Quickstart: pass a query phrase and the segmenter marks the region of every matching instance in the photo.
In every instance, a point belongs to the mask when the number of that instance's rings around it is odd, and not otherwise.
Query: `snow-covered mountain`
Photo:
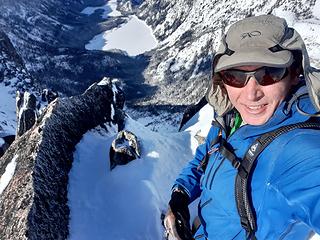
[[[285,1],[253,1],[233,0],[217,1],[213,2],[208,0],[192,1],[147,0],[143,1],[123,0],[113,1],[118,4],[118,10],[123,14],[104,17],[100,8],[89,14],[82,12],[87,6],[100,6],[105,5],[105,0],[94,0],[70,1],[52,0],[44,2],[19,0],[14,2],[2,0],[0,7],[1,12],[0,21],[1,28],[6,33],[24,62],[26,67],[38,84],[70,95],[79,94],[94,82],[105,76],[115,77],[123,80],[128,88],[128,99],[142,97],[138,105],[169,105],[173,107],[198,102],[204,94],[210,75],[211,60],[220,37],[229,24],[246,16],[272,12],[277,15],[286,17],[289,24],[298,29],[305,40],[308,48],[315,52],[310,56],[315,66],[319,65],[318,49],[319,43],[317,36],[319,21],[318,1],[303,0]],[[111,29],[127,21],[126,16],[135,12],[138,17],[145,20],[152,28],[159,42],[157,47],[140,58],[133,59],[120,52],[96,51],[85,50],[85,45],[96,35],[106,30]],[[138,96],[132,96],[130,89],[135,88],[139,84],[148,89]]]
[[[286,18],[291,26],[296,27],[306,42],[308,48],[311,52],[312,63],[319,68],[319,54],[320,41],[319,34],[320,16],[319,11],[320,5],[319,1],[301,0],[290,0],[272,1],[260,0],[256,1],[246,0],[229,0],[217,1],[205,0],[193,1],[178,0],[174,1],[168,0],[145,0],[137,11],[138,16],[146,20],[148,24],[152,26],[155,34],[160,41],[159,46],[153,54],[149,65],[145,72],[146,80],[148,84],[157,86],[159,90],[148,102],[152,103],[157,102],[175,104],[184,103],[194,103],[200,99],[204,94],[210,73],[210,62],[221,36],[224,32],[228,25],[247,16],[271,13]]]
[[[116,27],[124,21],[121,17],[108,19],[103,19],[98,11],[90,15],[84,14],[80,12],[88,5],[100,5],[104,3],[104,0],[84,0],[80,1],[72,0],[64,1],[60,0],[38,1],[27,1],[23,0],[11,1],[2,0],[0,6],[0,28],[9,38],[19,55],[23,61],[25,66],[34,79],[36,84],[41,88],[50,88],[68,95],[73,95],[81,93],[94,82],[100,80],[105,76],[114,77],[122,77],[126,76],[127,67],[123,69],[126,66],[131,66],[131,76],[135,76],[135,68],[140,62],[133,62],[132,59],[122,54],[97,51],[87,51],[84,47],[87,42],[94,36],[102,31]]]
[[[69,239],[162,239],[161,214],[166,208],[172,182],[178,172],[193,155],[199,139],[206,135],[212,115],[212,109],[207,105],[186,124],[180,134],[176,131],[179,119],[186,105],[197,102],[203,97],[209,80],[211,60],[220,37],[230,23],[247,16],[272,12],[287,19],[288,23],[297,29],[306,41],[313,66],[320,67],[320,0],[304,0],[256,1],[234,0],[215,1],[203,0],[191,1],[173,0],[118,0],[117,16],[105,16],[101,7],[106,5],[105,0],[50,0],[46,1],[0,0],[0,134],[15,134],[15,93],[17,89],[38,92],[44,87],[53,89],[65,95],[76,95],[82,92],[95,81],[107,76],[120,79],[123,83],[128,106],[126,113],[137,120],[127,117],[125,128],[135,133],[143,146],[141,158],[123,166],[118,166],[110,173],[109,166],[109,149],[117,131],[111,123],[114,107],[109,100],[114,98],[111,93],[97,103],[92,95],[89,100],[82,96],[59,99],[43,111],[51,116],[53,108],[60,109],[55,121],[47,125],[43,114],[34,128],[17,140],[0,160],[0,219],[7,224],[14,211],[18,217],[9,227],[0,224],[1,239],[8,239],[18,228],[19,240],[30,234],[28,239],[39,239],[42,235],[46,239],[65,239],[70,231]],[[157,47],[133,58],[122,49],[102,51],[84,48],[92,39],[107,30],[120,29],[132,18],[131,14],[135,14],[149,25],[157,39]],[[63,219],[56,225],[49,226],[47,219],[59,219],[60,213]],[[43,155],[35,154],[40,146],[46,150]],[[59,126],[68,137],[52,138],[60,136]],[[83,11],[87,7],[99,7],[91,12]],[[63,144],[71,135],[72,145]],[[84,133],[98,123],[103,125],[99,127]],[[101,108],[108,111],[108,116],[102,116]],[[131,36],[126,37],[135,44],[137,40]],[[32,227],[31,231],[26,226],[29,218]],[[59,198],[58,192],[60,188],[63,197]],[[53,168],[48,168],[47,163],[53,164]],[[48,151],[54,154],[47,158]],[[83,138],[72,152],[83,134]],[[67,193],[69,202],[66,207]],[[84,110],[90,114],[84,116]],[[51,214],[58,208],[57,214]]]

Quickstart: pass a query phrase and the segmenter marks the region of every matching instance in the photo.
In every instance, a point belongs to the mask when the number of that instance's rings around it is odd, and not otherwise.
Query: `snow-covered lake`
[[[85,47],[89,50],[103,50],[105,51],[115,49],[119,49],[127,52],[131,56],[135,56],[143,53],[152,49],[156,47],[158,43],[152,32],[152,29],[143,21],[139,19],[135,16],[131,16],[128,21],[119,28],[104,32],[94,37]]]
[[[119,27],[102,33],[96,36],[86,44],[85,48],[89,50],[101,50],[106,51],[114,49],[119,49],[128,53],[128,55],[133,56],[139,55],[156,47],[158,43],[155,37],[151,28],[143,21],[133,15],[129,17],[127,22]],[[100,8],[105,10],[104,15],[111,16],[120,16],[118,11],[116,9],[116,1],[110,1],[104,6]],[[98,8],[87,8],[83,10],[84,13],[89,14],[96,10]]]

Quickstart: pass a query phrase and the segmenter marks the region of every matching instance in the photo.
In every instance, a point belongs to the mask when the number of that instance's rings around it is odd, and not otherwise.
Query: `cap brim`
[[[222,55],[219,59],[215,67],[214,68],[214,72],[218,72],[222,70],[242,66],[250,65],[259,66],[282,67],[286,67],[290,66],[293,61],[293,57],[291,52],[287,50],[276,52],[272,52],[267,49],[260,49],[262,48],[256,50],[252,48],[250,51],[242,52],[235,52],[230,56],[226,55]]]

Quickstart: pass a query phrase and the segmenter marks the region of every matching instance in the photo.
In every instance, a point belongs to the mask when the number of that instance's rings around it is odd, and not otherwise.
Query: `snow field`
[[[142,147],[142,155],[140,159],[135,160],[124,166],[118,166],[113,170],[109,171],[109,146],[116,135],[102,136],[93,131],[88,132],[77,146],[72,169],[69,176],[69,187],[70,227],[70,240],[93,239],[117,239],[130,240],[146,239],[151,240],[162,239],[163,231],[160,217],[162,212],[166,211],[172,185],[175,178],[187,161],[193,157],[193,150],[186,146],[190,146],[190,132],[172,133],[167,135],[153,132],[137,122],[129,118],[126,123],[126,128],[136,134]]]

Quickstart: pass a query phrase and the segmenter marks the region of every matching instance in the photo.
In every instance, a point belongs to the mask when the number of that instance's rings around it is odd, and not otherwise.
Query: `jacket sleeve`
[[[205,143],[199,145],[197,149],[194,157],[183,169],[176,180],[173,187],[178,187],[183,189],[189,196],[191,202],[200,196],[201,191],[200,190],[200,180],[203,173],[203,169],[197,169],[206,154],[209,150],[211,141],[218,135],[219,128],[215,127],[211,127],[206,139]]]
[[[282,195],[283,195],[293,211],[293,215],[302,222],[303,222],[320,235],[320,130],[308,130],[309,134],[301,132],[297,135],[287,144],[285,154],[283,156],[286,162],[285,167],[277,181],[277,184]]]

